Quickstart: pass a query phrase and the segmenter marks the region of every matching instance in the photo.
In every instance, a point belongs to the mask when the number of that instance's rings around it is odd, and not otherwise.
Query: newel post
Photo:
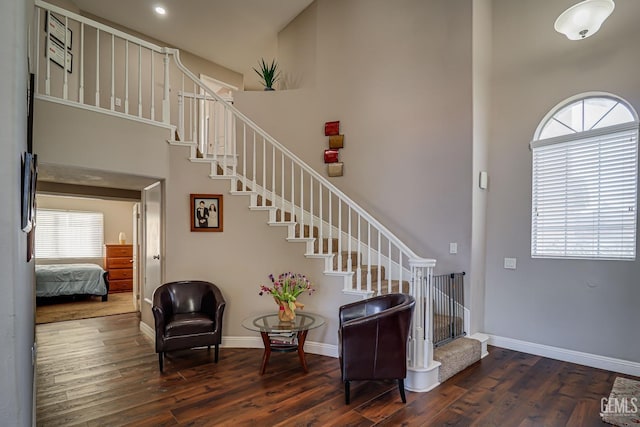
[[[433,322],[432,303],[433,294],[432,289],[432,277],[435,260],[431,259],[416,258],[409,261],[411,272],[411,285],[412,294],[416,300],[409,350],[409,358],[406,382],[407,389],[417,392],[426,392],[437,386],[438,382],[439,363],[433,360],[432,326]]]

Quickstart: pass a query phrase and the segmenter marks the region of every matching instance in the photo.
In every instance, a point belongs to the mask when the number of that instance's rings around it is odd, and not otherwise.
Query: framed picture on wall
[[[223,196],[220,194],[190,194],[191,231],[200,232],[223,232]]]

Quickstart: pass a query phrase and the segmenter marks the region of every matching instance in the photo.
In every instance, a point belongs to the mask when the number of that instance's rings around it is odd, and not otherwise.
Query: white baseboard
[[[488,334],[489,338],[489,344],[494,346],[523,352],[568,362],[635,376],[640,376],[640,363],[631,361],[566,349],[509,338],[498,336]]]
[[[222,340],[221,347],[225,348],[254,348],[263,349],[263,344],[261,337],[229,336],[223,336]],[[305,353],[314,354],[337,358],[338,356],[338,346],[317,342],[307,341],[304,347]],[[155,333],[154,329],[143,322],[140,322],[140,329],[143,334],[153,340],[155,340]]]
[[[468,337],[480,341],[481,345],[481,359],[485,357],[489,354],[487,348],[487,344],[489,340],[489,336],[485,334],[480,333],[476,333]]]
[[[141,321],[140,321],[139,325],[140,329],[141,332],[146,336],[155,342],[155,331],[152,327]]]

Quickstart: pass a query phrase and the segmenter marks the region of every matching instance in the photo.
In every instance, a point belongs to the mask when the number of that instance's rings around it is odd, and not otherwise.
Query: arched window
[[[638,118],[634,109],[622,99],[608,94],[584,94],[565,101],[551,111],[539,125],[531,145],[533,154],[532,175],[532,258],[573,258],[634,260],[636,251],[638,156]]]

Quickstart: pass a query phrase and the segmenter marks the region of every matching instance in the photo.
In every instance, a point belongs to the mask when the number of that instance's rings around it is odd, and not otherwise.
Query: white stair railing
[[[436,260],[419,257],[387,228],[320,174],[209,88],[181,63],[179,50],[159,46],[55,6],[36,0],[34,31],[37,81],[36,97],[170,127],[173,141],[191,146],[191,160],[211,163],[211,178],[230,178],[234,191],[251,194],[253,206],[270,210],[270,224],[289,225],[289,239],[307,241],[307,255],[325,259],[326,273],[345,276],[345,292],[369,294],[396,292],[410,293],[417,299],[410,344],[409,372],[431,372],[434,366],[431,339],[431,279]],[[407,387],[418,392],[425,388],[423,378],[408,376]],[[65,70],[60,64],[68,64]]]

